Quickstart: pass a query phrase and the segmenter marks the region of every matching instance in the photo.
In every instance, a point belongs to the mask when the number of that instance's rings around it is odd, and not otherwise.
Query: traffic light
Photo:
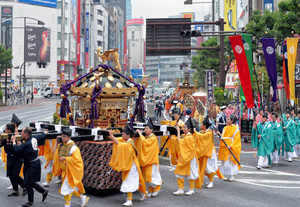
[[[41,67],[46,68],[47,63],[45,62],[39,61],[41,62],[37,62],[37,66],[38,64],[39,68],[43,68]]]
[[[189,30],[185,31],[181,31],[180,33],[181,37],[197,37],[202,36],[201,32],[197,30]]]

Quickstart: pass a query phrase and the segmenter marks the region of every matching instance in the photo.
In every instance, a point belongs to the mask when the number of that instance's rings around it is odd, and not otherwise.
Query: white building
[[[7,78],[12,81],[14,85],[19,87],[20,75],[20,66],[22,70],[21,73],[23,77],[24,71],[24,63],[26,62],[25,66],[26,88],[25,90],[32,90],[32,86],[36,89],[40,89],[47,83],[52,83],[56,82],[57,76],[57,12],[56,8],[20,3],[17,1],[0,1],[1,8],[8,7],[12,7],[12,37],[11,35],[12,43],[12,51],[13,57],[12,64],[14,68],[11,71],[11,77]],[[48,56],[50,51],[50,62],[47,61],[47,65],[46,68],[41,68],[37,65],[37,61],[29,62],[25,57],[25,62],[24,59],[24,44],[25,46],[24,37],[24,28],[25,18],[26,16],[26,27],[46,27],[50,33],[50,42],[47,49],[51,49],[46,51]],[[44,25],[38,25],[38,20],[44,23]],[[34,42],[32,47],[36,47],[37,52],[39,48],[37,48]],[[38,38],[35,34],[32,38]],[[0,19],[2,16],[0,13]],[[45,42],[41,43],[45,45]]]

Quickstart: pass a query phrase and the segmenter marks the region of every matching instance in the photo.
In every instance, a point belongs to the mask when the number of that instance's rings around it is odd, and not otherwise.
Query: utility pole
[[[24,17],[24,64],[23,62],[24,66],[24,74],[23,83],[24,97],[26,93],[26,53],[25,55],[26,51],[26,44],[25,46],[26,38],[26,17]],[[21,91],[21,84],[20,86],[20,93]]]
[[[61,3],[61,63],[60,72],[63,73],[64,71],[64,62],[65,56],[64,52],[65,46],[65,0],[62,0]]]
[[[224,54],[224,36],[222,35],[220,35],[220,82],[219,86],[223,88],[225,88],[225,70],[224,59],[225,61]],[[224,20],[225,19],[221,18],[219,20],[219,26],[220,32],[224,31]]]

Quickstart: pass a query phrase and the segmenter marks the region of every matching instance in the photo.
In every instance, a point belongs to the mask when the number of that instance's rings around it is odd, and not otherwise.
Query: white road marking
[[[248,183],[251,182],[264,183],[283,184],[295,184],[299,185],[300,183],[300,181],[286,180],[272,180],[262,179],[264,180],[260,179],[236,179],[236,181],[240,182],[244,182]]]

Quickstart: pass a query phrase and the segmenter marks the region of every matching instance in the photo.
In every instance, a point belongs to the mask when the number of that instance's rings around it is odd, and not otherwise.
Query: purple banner
[[[214,71],[210,70],[207,70],[206,73],[206,83],[207,97],[209,101],[212,101],[214,97],[213,94],[213,77]]]
[[[277,100],[276,92],[277,90],[277,71],[276,58],[275,43],[275,39],[273,38],[262,38],[261,40],[263,47],[264,54],[266,65],[267,70],[273,89],[274,93],[273,94],[272,102],[276,102]]]

